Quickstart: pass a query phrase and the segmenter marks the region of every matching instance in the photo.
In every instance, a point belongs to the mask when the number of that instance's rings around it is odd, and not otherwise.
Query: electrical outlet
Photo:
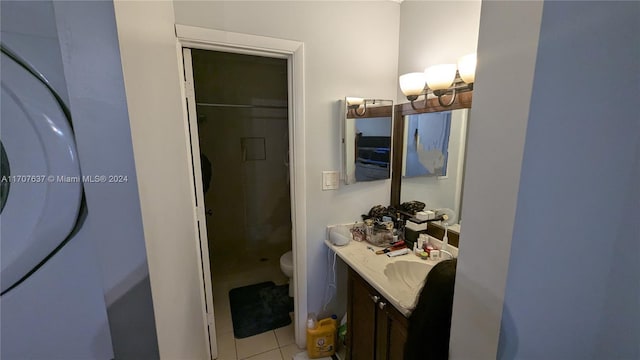
[[[339,188],[339,172],[337,171],[323,171],[322,174],[322,190],[334,190]]]

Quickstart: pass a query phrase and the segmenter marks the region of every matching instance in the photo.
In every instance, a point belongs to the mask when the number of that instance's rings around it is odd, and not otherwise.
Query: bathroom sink
[[[419,291],[422,287],[428,271],[434,266],[428,263],[416,261],[403,261],[398,261],[387,264],[384,270],[385,275],[393,285],[395,288],[407,288],[413,291]]]

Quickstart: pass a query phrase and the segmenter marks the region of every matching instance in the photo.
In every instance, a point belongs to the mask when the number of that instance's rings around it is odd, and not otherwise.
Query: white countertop
[[[404,315],[408,317],[415,306],[416,301],[428,272],[438,262],[431,260],[423,260],[412,253],[395,257],[389,257],[384,254],[379,255],[375,254],[375,250],[383,249],[365,242],[351,241],[346,245],[342,246],[335,246],[329,240],[325,240],[326,245],[334,252],[383,296],[398,310]],[[424,274],[410,274],[415,279],[422,279],[419,286],[410,287],[393,280],[389,278],[385,272],[387,265],[399,261],[405,261],[421,263],[427,265],[422,270]],[[449,250],[457,257],[457,250],[454,246],[449,246]],[[352,225],[335,225],[338,226],[346,226],[350,227]]]

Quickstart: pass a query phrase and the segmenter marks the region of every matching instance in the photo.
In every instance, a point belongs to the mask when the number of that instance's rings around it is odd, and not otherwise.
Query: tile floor
[[[236,259],[226,256],[217,263],[215,257],[212,264],[214,301],[214,310],[216,325],[216,333],[219,353],[218,360],[291,360],[295,354],[304,351],[295,345],[293,323],[287,326],[243,339],[234,339],[228,292],[234,288],[254,284],[266,281],[272,281],[278,285],[285,284],[288,279],[281,273],[279,265],[279,254],[262,254],[260,258],[254,257],[249,257],[241,259]]]

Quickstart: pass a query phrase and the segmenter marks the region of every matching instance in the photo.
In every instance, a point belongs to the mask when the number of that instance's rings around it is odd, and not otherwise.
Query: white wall
[[[318,313],[321,309],[327,268],[326,264],[325,229],[327,224],[342,223],[356,220],[374,204],[389,204],[390,180],[345,186],[336,191],[321,191],[321,171],[340,169],[340,123],[342,108],[337,100],[353,94],[369,97],[394,99],[396,94],[399,19],[399,7],[397,3],[383,1],[351,2],[300,1],[292,2],[196,2],[174,1],[176,22],[180,24],[301,41],[305,47],[305,90],[307,201],[307,238],[301,240],[307,242],[308,311]]]
[[[455,359],[482,358],[495,358],[498,340],[507,267],[518,193],[518,187],[531,93],[542,4],[538,2],[517,3],[495,2],[483,2],[478,43],[478,64],[473,103],[468,131],[467,154],[465,169],[463,218],[465,229],[461,233],[454,302],[450,345],[451,357]]]
[[[401,7],[398,76],[410,72],[420,72],[429,66],[441,63],[456,63],[460,56],[475,52],[478,39],[481,0],[465,1],[402,1]],[[402,179],[401,201],[417,200],[425,202],[430,208],[443,207],[454,209],[459,215],[458,202],[459,194],[456,190],[461,179],[461,169],[458,165],[464,158],[462,137],[463,131],[459,120],[453,115],[450,142],[450,162],[446,178],[424,177]],[[404,103],[408,100],[402,93],[396,79],[397,98],[399,103]],[[452,158],[453,153],[460,154]]]
[[[205,359],[208,355],[208,339],[204,330],[203,307],[201,296],[204,287],[199,262],[198,246],[191,243],[196,240],[193,183],[189,168],[190,158],[185,132],[178,58],[174,28],[173,4],[169,2],[121,2],[114,4],[127,99],[140,197],[160,355],[164,359]]]
[[[640,194],[638,182],[640,152],[637,102],[640,53],[636,39],[639,32],[640,4],[633,2],[547,2],[543,3],[483,2],[478,51],[479,65],[470,132],[465,189],[465,230],[462,234],[454,303],[451,346],[452,358],[561,359],[638,358],[640,331],[640,284],[637,279],[640,268]],[[607,221],[596,221],[604,215]],[[501,176],[492,175],[497,169]]]

